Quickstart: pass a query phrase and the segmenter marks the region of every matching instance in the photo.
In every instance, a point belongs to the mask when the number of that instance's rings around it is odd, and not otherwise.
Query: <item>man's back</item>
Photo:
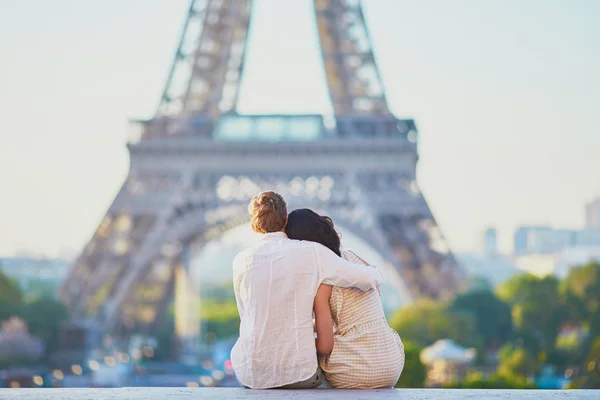
[[[236,374],[241,383],[251,388],[266,388],[277,387],[307,379],[315,373],[317,366],[316,350],[312,322],[313,300],[321,280],[319,264],[315,243],[289,240],[283,232],[266,233],[259,244],[239,254],[234,261],[233,269],[234,287],[241,319],[240,338],[232,351],[232,360]]]

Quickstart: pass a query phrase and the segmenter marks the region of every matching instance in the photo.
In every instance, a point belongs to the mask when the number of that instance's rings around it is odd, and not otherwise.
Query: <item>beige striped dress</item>
[[[342,288],[333,286],[331,295],[330,305],[334,326],[334,346],[332,352],[329,356],[320,358],[319,363],[329,384],[335,388],[351,388],[358,389],[389,388],[394,386],[400,376],[404,366],[404,346],[398,334],[387,324],[379,292],[373,289],[365,292],[354,288]],[[370,265],[349,250],[344,250],[342,254],[343,258],[355,264]]]

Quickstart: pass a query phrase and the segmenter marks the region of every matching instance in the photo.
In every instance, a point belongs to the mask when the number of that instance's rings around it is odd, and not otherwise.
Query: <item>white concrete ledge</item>
[[[0,389],[0,399],[5,400],[29,399],[44,400],[53,400],[76,399],[97,400],[136,399],[142,400],[165,399],[173,400],[186,399],[226,400],[267,399],[310,400],[314,399],[341,400],[349,399],[364,400],[461,400],[465,399],[482,400],[500,400],[569,399],[588,400],[600,398],[600,391],[588,390],[488,390],[456,389],[452,390],[442,389],[399,389],[377,390],[345,390],[323,389],[301,390],[252,390],[237,388],[127,388],[105,389]]]

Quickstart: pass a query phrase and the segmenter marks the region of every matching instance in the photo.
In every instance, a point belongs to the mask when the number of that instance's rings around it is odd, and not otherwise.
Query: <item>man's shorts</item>
[[[303,381],[285,385],[277,388],[280,389],[307,389],[316,388],[321,385],[323,380],[323,376],[322,371],[320,367],[318,367],[316,373],[311,377]]]

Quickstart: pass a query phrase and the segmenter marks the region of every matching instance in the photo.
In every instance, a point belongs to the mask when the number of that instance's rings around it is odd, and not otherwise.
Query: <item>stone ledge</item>
[[[320,399],[343,400],[347,399],[366,400],[394,400],[398,399],[425,400],[454,400],[471,399],[484,400],[523,399],[527,400],[540,399],[599,399],[600,391],[588,390],[491,390],[457,389],[453,390],[443,389],[398,389],[376,390],[345,390],[323,389],[301,390],[252,390],[237,388],[146,388],[110,388],[94,389],[90,388],[50,389],[0,389],[0,398],[4,400],[29,399],[49,400],[78,399],[95,400],[138,399],[142,400],[163,399],[195,399],[219,400],[272,399],[305,400]]]

